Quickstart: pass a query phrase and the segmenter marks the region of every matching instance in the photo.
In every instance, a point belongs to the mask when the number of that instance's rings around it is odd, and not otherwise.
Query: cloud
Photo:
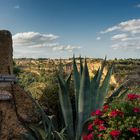
[[[58,37],[58,36],[51,34],[43,34],[36,32],[24,32],[22,33],[18,33],[13,36],[13,40],[14,46],[26,46],[32,48],[40,47],[44,47],[48,45],[46,44],[51,44],[49,43],[57,39]]]
[[[52,34],[44,34],[37,32],[25,32],[21,33],[16,33],[16,34],[12,36],[13,40],[14,52],[14,56],[18,57],[21,56],[26,57],[37,56],[35,57],[41,56],[47,52],[47,53],[51,53],[68,52],[73,52],[78,50],[82,47],[79,46],[67,44],[66,45],[62,44],[61,45],[58,41],[59,36]]]
[[[15,9],[20,9],[20,6],[19,5],[15,5],[14,8]]]
[[[134,7],[139,8],[140,8],[140,4],[138,4]]]
[[[111,37],[111,40],[118,40],[125,41],[128,37],[128,35],[124,33],[122,34],[117,34]]]
[[[66,45],[58,45],[54,47],[53,46],[53,51],[66,51],[71,52],[81,49],[81,47],[80,46]]]
[[[140,19],[131,19],[133,20],[129,20],[127,21],[121,22],[118,24],[108,28],[106,30],[99,32],[102,34],[106,34],[111,33],[108,35],[112,36],[110,38],[112,42],[111,48],[116,49],[120,49],[131,50],[132,52],[132,50],[136,51],[134,50],[140,51]]]
[[[101,37],[97,37],[96,40],[101,40]]]
[[[132,50],[130,51],[135,50],[136,50],[140,51],[140,41],[136,41],[138,42],[123,42],[117,43],[112,45],[111,47],[116,50],[118,49],[127,50]]]
[[[114,26],[112,27],[111,27],[105,30],[106,31],[102,31],[99,33],[103,34],[114,31],[120,29],[120,27],[118,26]]]
[[[134,19],[130,20],[127,21],[123,22],[122,22],[117,25],[110,27],[103,31],[100,32],[103,34],[111,32],[116,31],[128,32],[133,34],[140,33],[140,19]]]

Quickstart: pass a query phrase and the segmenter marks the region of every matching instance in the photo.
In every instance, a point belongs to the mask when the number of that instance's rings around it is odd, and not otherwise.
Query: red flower
[[[135,107],[134,109],[133,107],[133,112],[138,113],[140,112],[140,108]]]
[[[99,138],[103,136],[103,134],[99,134],[97,135]]]
[[[83,140],[92,140],[93,138],[93,134],[91,133],[87,135],[85,135],[83,136]]]
[[[89,132],[90,131],[93,130],[93,124],[89,124],[88,127]]]
[[[130,128],[130,131],[135,135],[139,134],[139,128]]]
[[[103,108],[104,111],[106,112],[110,107],[108,105],[104,105]]]
[[[104,121],[97,118],[94,120],[94,125],[100,125],[104,123]]]
[[[112,130],[110,133],[111,136],[115,138],[119,137],[121,133],[121,131],[119,130]]]
[[[98,127],[99,131],[107,130],[106,129],[106,127],[102,125],[101,125],[99,126]]]
[[[95,113],[95,115],[100,116],[104,115],[103,114],[101,110],[96,110]]]
[[[139,95],[134,94],[130,93],[131,94],[127,94],[127,98],[130,100],[133,100],[139,98]]]
[[[110,112],[110,116],[113,117],[119,116],[123,116],[124,113],[122,111],[118,110],[114,110]]]
[[[91,115],[94,116],[95,116],[95,112],[92,112]]]
[[[103,114],[104,113],[100,110],[96,110],[96,111],[91,113],[92,116],[96,116],[94,115],[98,116],[102,116]]]

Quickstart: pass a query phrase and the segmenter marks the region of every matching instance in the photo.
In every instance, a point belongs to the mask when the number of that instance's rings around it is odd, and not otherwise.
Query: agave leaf
[[[121,99],[126,95],[129,90],[128,87],[126,90],[118,95],[118,98],[122,98]]]
[[[82,129],[83,124],[86,119],[90,116],[90,109],[91,111],[90,106],[90,87],[89,89],[90,85],[90,80],[87,64],[85,59],[85,63],[83,71],[81,80],[80,85],[79,97],[78,104],[78,120],[77,129],[76,140],[79,140],[81,135]]]
[[[72,108],[69,95],[67,88],[67,86],[64,80],[58,75],[59,91],[59,98],[61,106],[62,112],[64,117],[64,121],[66,126],[68,130],[70,139],[73,139],[74,137],[74,132],[73,117]]]
[[[23,134],[23,138],[27,140],[37,140],[35,137],[28,133],[24,133],[26,134]]]
[[[27,93],[27,94],[29,97],[34,103],[39,110],[40,113],[42,118],[42,122],[43,124],[44,130],[46,133],[46,134],[51,131],[51,129],[52,125],[50,120],[46,114],[45,113],[41,106],[40,106],[38,102],[35,101],[35,99],[33,99],[31,95]]]
[[[70,73],[66,79],[66,81],[65,79],[66,83],[68,89],[69,91],[70,85],[71,77],[72,73]]]
[[[59,140],[66,140],[65,136],[63,136],[65,135],[56,131],[52,132],[54,133],[56,139]]]
[[[103,72],[106,62],[106,56],[105,58],[102,62],[101,69],[99,67],[98,79],[97,77],[97,82],[99,85],[102,77]]]
[[[97,81],[97,79],[99,76],[100,68],[99,68],[94,77],[93,78],[92,80],[91,78],[90,89],[90,95],[91,103],[91,107],[90,114],[91,112],[96,110],[96,101],[99,87],[99,81]]]
[[[83,69],[83,65],[81,56],[79,57],[80,61],[80,76],[82,76]]]
[[[107,99],[107,103],[108,103],[112,102],[113,98],[118,96],[120,92],[124,89],[127,81],[125,82],[118,87]]]
[[[97,103],[97,108],[101,108],[104,103],[105,98],[108,92],[110,81],[110,79],[112,74],[113,68],[113,64],[108,71],[102,84],[100,88],[99,89],[99,93],[97,98],[98,104]]]
[[[46,138],[46,136],[42,136],[39,130],[39,128],[38,128],[33,125],[31,125],[30,128],[34,133],[34,135],[37,139],[38,140],[45,140]]]
[[[75,107],[77,113],[78,111],[78,100],[79,96],[80,82],[80,77],[77,67],[76,62],[74,57],[73,60],[73,74],[74,78],[73,76],[74,80],[74,86],[75,100]]]

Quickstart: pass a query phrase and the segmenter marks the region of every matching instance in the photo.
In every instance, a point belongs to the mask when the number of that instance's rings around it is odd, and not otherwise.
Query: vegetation
[[[139,101],[140,101],[140,94],[128,93],[127,96],[126,96],[120,100],[121,99],[114,100],[112,103],[104,105],[102,109],[101,110],[97,110],[94,112],[92,112],[92,116],[89,122],[88,123],[87,129],[83,135],[83,140],[113,140],[111,139],[117,140],[121,139],[122,140],[127,140],[125,139],[132,140],[130,139],[136,140],[140,139],[140,105]]]
[[[102,60],[92,60],[89,58],[86,59],[83,67],[82,58],[75,58],[73,59],[65,60],[61,60],[40,59],[36,60],[32,59],[27,59],[15,60],[16,63],[15,68],[15,73],[19,79],[19,83],[25,90],[30,92],[34,99],[33,100],[38,108],[40,112],[40,121],[36,124],[25,124],[28,131],[24,136],[26,139],[37,140],[54,140],[72,140],[70,139],[79,140],[84,139],[90,140],[94,139],[92,132],[94,131],[95,135],[98,136],[97,129],[96,127],[89,131],[88,126],[90,121],[99,117],[104,117],[100,119],[107,119],[105,123],[107,132],[103,131],[103,139],[110,139],[114,137],[110,135],[110,130],[113,130],[113,124],[111,127],[106,114],[100,116],[96,115],[92,116],[90,119],[91,112],[97,112],[94,114],[103,113],[102,107],[105,103],[110,107],[110,112],[116,109],[125,108],[131,104],[127,103],[124,106],[124,96],[132,89],[139,92],[140,87],[136,83],[134,87],[131,83],[127,84],[128,82],[122,83],[128,79],[126,75],[133,75],[133,68],[139,68],[140,60],[123,60],[103,61],[102,66],[98,65],[98,70],[93,66],[96,70],[90,70],[92,65],[89,64],[94,63],[101,63]],[[111,75],[114,74],[117,80],[116,81],[118,84],[115,85],[110,83]],[[122,135],[122,131],[118,131],[118,136],[121,136],[122,139],[126,137]],[[117,121],[115,119],[110,121],[114,123]],[[106,73],[103,73],[105,69]],[[120,106],[117,106],[119,102]]]

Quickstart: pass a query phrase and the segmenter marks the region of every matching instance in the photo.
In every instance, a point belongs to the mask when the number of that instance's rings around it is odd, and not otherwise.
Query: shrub
[[[87,126],[86,130],[88,130],[83,133],[83,140],[113,140],[111,139],[118,140],[128,140],[133,139],[137,140],[140,139],[140,95],[131,93],[130,93],[123,99],[125,100],[115,100],[110,104],[103,106],[104,107],[100,110],[96,110],[95,112],[92,112],[92,121],[87,122]]]

